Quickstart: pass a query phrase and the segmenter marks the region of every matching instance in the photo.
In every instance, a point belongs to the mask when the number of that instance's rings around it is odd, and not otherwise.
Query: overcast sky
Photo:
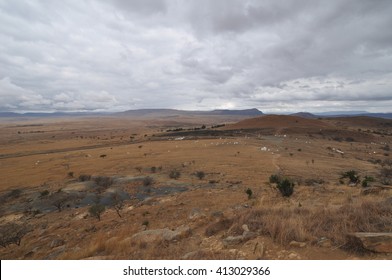
[[[44,1],[18,1],[0,0],[0,111],[115,111],[144,108],[169,108],[199,110],[257,108],[265,112],[306,111],[366,110],[372,112],[392,112],[392,0],[330,0],[326,1],[304,0],[292,1],[284,0],[204,0],[184,1],[180,0]]]

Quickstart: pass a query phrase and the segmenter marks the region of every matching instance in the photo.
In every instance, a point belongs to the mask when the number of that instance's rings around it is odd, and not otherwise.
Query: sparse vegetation
[[[103,188],[107,188],[111,186],[114,182],[112,178],[107,176],[96,176],[98,177],[94,177],[93,179],[97,185]]]
[[[249,188],[245,190],[245,192],[248,196],[248,199],[251,199],[253,194],[253,191]]]
[[[283,180],[277,183],[277,187],[281,194],[285,197],[289,197],[293,194],[294,190],[294,186],[295,184],[290,179],[286,178],[283,179]]]
[[[122,217],[120,211],[123,209],[124,205],[124,199],[116,192],[114,193],[113,193],[111,197],[112,199],[113,204],[113,208],[114,208],[117,214],[121,219]]]
[[[375,179],[373,177],[369,176],[365,176],[363,180],[362,181],[362,187],[366,187],[365,188],[370,186],[370,183],[375,181]]]
[[[205,177],[205,172],[201,171],[197,171],[195,174],[198,179],[201,180]]]
[[[380,179],[382,184],[387,185],[391,185],[392,183],[392,169],[390,168],[385,167],[381,169],[380,174]]]
[[[280,175],[274,174],[269,177],[269,182],[272,183],[276,184],[277,183],[281,181],[281,179]]]
[[[52,205],[56,207],[59,213],[60,212],[61,212],[63,208],[67,201],[67,197],[65,193],[59,192],[53,194],[48,198],[52,201]]]
[[[44,190],[40,192],[40,197],[42,197],[40,198],[45,197],[49,195],[49,191],[48,190]]]
[[[342,180],[347,178],[348,180],[349,178],[349,184],[354,184],[356,185],[360,183],[360,176],[357,171],[353,170],[348,170],[350,171],[343,172],[341,175],[340,179]]]
[[[179,171],[177,170],[172,170],[171,172],[170,170],[169,177],[169,178],[174,179],[176,179],[177,180],[180,176],[181,175]]]
[[[144,220],[142,223],[143,226],[148,227],[149,225],[149,221],[148,220]]]
[[[294,183],[291,179],[282,177],[282,176],[275,174],[274,174],[270,176],[269,181],[272,184],[276,184],[276,186],[280,193],[285,197],[289,197],[293,194],[294,190]]]
[[[148,176],[144,178],[143,181],[143,185],[146,186],[150,186],[154,183],[154,179],[152,177]]]
[[[90,181],[91,179],[91,175],[81,174],[80,176],[79,174],[78,180],[81,182]]]
[[[259,231],[261,234],[272,237],[274,241],[280,244],[286,245],[293,241],[303,242],[316,240],[314,244],[321,238],[328,238],[335,246],[344,246],[346,243],[346,234],[352,232],[388,232],[392,231],[392,205],[383,201],[367,202],[368,201],[329,209],[318,209],[303,207],[284,207],[280,206],[264,208],[257,210],[250,210],[236,218],[234,225],[225,226],[226,229],[230,227],[234,231],[242,226],[242,224],[247,224],[250,230],[254,232]],[[228,234],[236,234],[230,232]]]

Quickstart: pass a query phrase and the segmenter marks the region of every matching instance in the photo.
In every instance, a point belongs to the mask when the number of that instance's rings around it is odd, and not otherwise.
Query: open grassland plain
[[[6,119],[0,120],[0,259],[392,259],[392,161],[390,155],[392,140],[392,120],[362,117],[321,119],[308,119],[296,116],[281,116],[267,115],[250,119],[197,116],[179,118],[174,116],[152,119],[102,116],[98,117]]]

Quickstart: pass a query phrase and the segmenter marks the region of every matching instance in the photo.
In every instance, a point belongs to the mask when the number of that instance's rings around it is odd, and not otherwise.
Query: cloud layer
[[[365,110],[376,112],[391,111],[392,105],[392,18],[392,2],[388,0],[342,0],[320,1],[302,0],[294,1],[272,0],[268,1],[222,0],[179,1],[175,0],[89,1],[0,1],[0,111],[116,111],[140,108],[170,108],[187,109],[244,108],[255,107],[268,112],[296,111]]]

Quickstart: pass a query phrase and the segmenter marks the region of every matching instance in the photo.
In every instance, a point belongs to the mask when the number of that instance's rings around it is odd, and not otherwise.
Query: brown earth
[[[92,118],[4,120],[0,121],[0,168],[2,176],[0,183],[0,212],[1,240],[7,240],[7,227],[13,227],[13,232],[22,232],[19,246],[12,242],[0,248],[0,259],[261,259],[392,259],[391,253],[376,253],[351,246],[347,243],[346,234],[354,232],[392,232],[392,190],[386,185],[390,168],[391,121],[370,118],[308,119],[295,116],[265,116],[241,121],[216,128],[210,127],[239,120],[237,118],[210,117],[179,118],[175,117],[156,120],[133,119],[129,117],[106,117]],[[295,181],[294,194],[284,198],[268,178],[273,174],[279,174]],[[377,191],[365,192],[361,184],[352,185],[340,175],[348,170],[356,170],[363,180],[368,175],[375,179],[368,184]],[[107,206],[99,220],[89,213],[89,209],[94,203]],[[148,242],[143,241],[142,235],[154,237]],[[173,178],[173,171],[179,172],[179,178]],[[171,238],[159,237],[162,232]],[[122,205],[117,214],[115,207]],[[249,198],[246,192],[249,188],[251,192]],[[184,228],[186,235],[179,231]]]

